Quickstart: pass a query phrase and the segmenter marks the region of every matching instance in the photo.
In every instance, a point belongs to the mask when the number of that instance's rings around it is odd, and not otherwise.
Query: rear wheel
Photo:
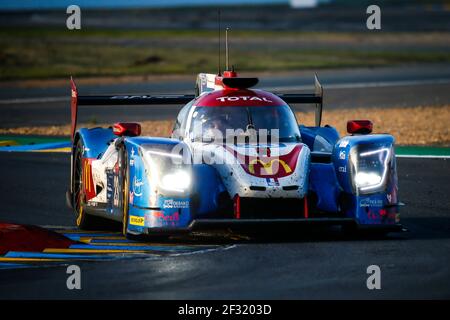
[[[94,229],[98,227],[98,218],[86,213],[85,206],[86,206],[85,195],[83,185],[83,174],[85,173],[85,169],[83,165],[83,156],[84,145],[82,140],[80,139],[77,143],[76,149],[74,155],[74,159],[72,187],[73,192],[72,195],[72,199],[73,209],[76,216],[76,225],[81,229],[89,230]]]

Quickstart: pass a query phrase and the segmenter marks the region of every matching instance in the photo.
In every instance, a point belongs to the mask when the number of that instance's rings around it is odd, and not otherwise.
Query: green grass
[[[215,72],[217,68],[217,49],[211,41],[217,38],[217,32],[192,30],[177,31],[171,30],[105,30],[99,29],[76,31],[70,31],[63,29],[41,28],[19,28],[15,29],[3,28],[0,32],[0,80],[65,78],[71,75],[78,77],[116,76],[129,75],[170,74],[195,74],[199,72]],[[323,44],[330,40],[361,36],[361,34],[331,33],[315,33],[240,31],[233,33],[233,39],[261,38],[263,43],[254,49],[248,45],[236,45],[232,47],[232,62],[240,71],[274,71],[345,67],[381,66],[401,63],[450,62],[450,53],[446,51],[426,50],[408,51],[387,49],[374,51],[367,49],[346,48],[342,46],[335,48],[331,45],[321,49],[303,49],[293,46],[281,49],[271,45],[269,39],[295,37],[304,39],[321,39]],[[147,42],[134,45],[133,40],[159,40],[157,46]],[[191,44],[186,39],[208,40],[210,44],[203,46],[196,41]],[[124,45],[110,40],[128,40],[131,44]],[[176,42],[177,38],[183,40],[182,46]],[[267,48],[263,42],[267,40]]]
[[[77,30],[72,31],[65,28],[39,27],[34,28],[24,27],[8,28],[4,27],[0,29],[0,38],[16,38],[64,38],[68,39],[101,37],[119,39],[137,39],[160,38],[193,38],[191,37],[211,38],[215,39],[219,36],[217,30],[205,30],[185,29],[181,30],[175,29],[157,29],[153,30],[139,29],[109,29],[93,28]],[[232,30],[229,35],[238,38],[269,37],[297,37],[299,36],[309,38],[337,36],[350,36],[356,34],[363,34],[363,32],[345,33],[346,32],[335,33],[307,31],[309,32],[287,31],[270,31],[266,30],[262,31],[254,30]],[[222,31],[222,38],[224,35],[224,31]]]
[[[0,135],[0,142],[3,141],[13,141],[17,143],[19,145],[36,144],[43,143],[62,142],[67,141],[67,137],[49,137],[45,136],[25,135]]]
[[[399,155],[424,155],[445,156],[450,156],[450,148],[435,147],[423,146],[425,147],[411,146],[397,146],[396,149],[396,154]]]

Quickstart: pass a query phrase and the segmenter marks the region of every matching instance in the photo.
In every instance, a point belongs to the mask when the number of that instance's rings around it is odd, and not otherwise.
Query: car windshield
[[[259,140],[262,134],[268,136],[269,140],[276,135],[280,142],[298,142],[301,140],[298,125],[294,115],[290,107],[286,105],[280,106],[260,106],[238,107],[233,106],[227,107],[196,107],[192,115],[192,120],[190,128],[190,136],[192,140],[201,141],[209,141],[213,139],[216,141],[222,141],[230,136],[230,132],[234,131],[233,136],[240,135],[247,135],[251,132],[256,134]]]

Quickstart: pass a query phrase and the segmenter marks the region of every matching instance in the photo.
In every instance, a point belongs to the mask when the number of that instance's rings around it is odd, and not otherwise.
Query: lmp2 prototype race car
[[[369,228],[385,232],[400,230],[398,191],[394,138],[387,134],[372,134],[372,122],[365,120],[347,121],[348,136],[340,137],[336,129],[330,126],[321,126],[322,110],[322,88],[316,76],[314,94],[277,94],[250,88],[257,84],[258,78],[241,78],[234,70],[217,74],[198,74],[194,95],[157,95],[79,96],[75,84],[71,79],[72,93],[71,104],[72,128],[71,184],[66,196],[76,215],[76,222],[79,228],[86,229],[99,228],[99,217],[123,222],[123,234],[129,236],[147,234],[160,235],[204,229],[244,227],[293,227],[304,224],[342,225],[350,229]],[[119,122],[108,128],[76,128],[78,105],[153,105],[157,104],[184,104],[177,117],[170,138],[140,136],[141,124]],[[315,126],[309,127],[299,124],[289,104],[303,103],[315,105]]]

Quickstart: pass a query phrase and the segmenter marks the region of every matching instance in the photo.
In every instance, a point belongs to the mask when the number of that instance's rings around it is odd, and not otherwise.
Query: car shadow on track
[[[402,222],[408,230],[409,237],[415,239],[420,240],[443,239],[450,239],[450,217],[442,216],[436,216],[434,217],[418,217],[404,218]]]
[[[284,230],[241,230],[237,231],[233,230],[215,230],[198,232],[194,232],[187,234],[168,236],[141,236],[132,238],[137,241],[150,242],[181,243],[192,244],[227,244],[260,243],[315,242],[376,240],[403,240],[408,238],[405,232],[398,232],[386,234],[378,232],[348,232],[339,228],[310,228],[306,229],[296,228],[293,230],[282,229]]]
[[[386,233],[375,230],[365,230],[356,232],[338,226],[330,227],[301,227],[277,229],[269,228],[260,228],[257,230],[214,230],[196,231],[191,233],[159,236],[155,235],[134,236],[130,237],[133,241],[148,243],[157,242],[161,243],[194,244],[202,245],[209,244],[263,243],[302,242],[357,241],[388,240],[429,239],[450,238],[450,217],[417,217],[413,218],[406,218],[401,221],[406,228],[401,232],[394,232]],[[111,222],[103,227],[101,231],[120,232],[122,226],[117,223]]]

